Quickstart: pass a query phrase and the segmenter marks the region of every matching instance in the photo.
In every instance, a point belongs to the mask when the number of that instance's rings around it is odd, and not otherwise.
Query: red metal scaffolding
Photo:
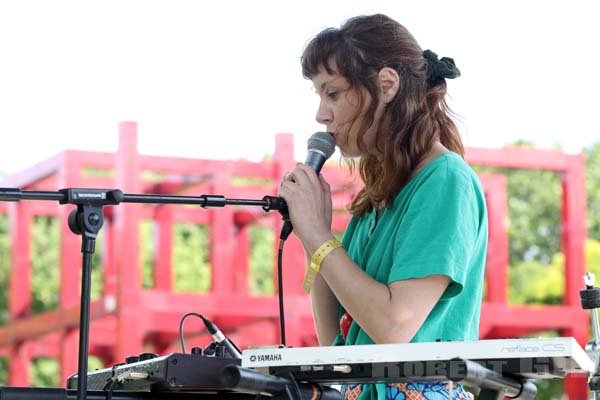
[[[160,354],[178,350],[178,327],[181,316],[188,311],[200,312],[213,321],[242,348],[257,344],[277,343],[279,339],[277,296],[257,296],[250,293],[248,285],[250,241],[249,228],[255,224],[270,226],[278,233],[281,223],[278,213],[267,214],[259,209],[227,207],[214,210],[167,205],[128,204],[105,208],[103,259],[103,296],[91,305],[90,354],[99,356],[107,366],[143,351],[153,351]],[[28,366],[35,357],[57,357],[60,361],[60,383],[77,370],[77,349],[79,313],[80,238],[69,231],[67,219],[70,208],[49,202],[22,201],[17,203],[0,203],[0,213],[9,214],[11,243],[10,322],[0,328],[0,354],[9,357],[9,386],[29,385]],[[574,336],[582,346],[587,342],[589,325],[587,315],[580,307],[579,292],[584,271],[585,209],[584,160],[582,155],[568,155],[560,152],[518,148],[493,150],[468,148],[466,157],[469,164],[509,168],[553,170],[560,173],[563,191],[561,217],[566,283],[563,304],[536,307],[508,305],[508,250],[506,177],[499,174],[481,174],[489,212],[489,245],[486,272],[487,296],[482,307],[480,338],[506,338],[548,330],[558,330],[562,336]],[[261,199],[266,194],[275,195],[283,174],[295,165],[292,135],[277,134],[273,160],[260,162],[203,160],[141,155],[137,151],[137,125],[133,121],[120,124],[118,151],[114,153],[66,151],[21,173],[4,179],[0,185],[28,190],[53,190],[72,187],[117,188],[126,193],[157,193],[186,195],[221,194],[229,198]],[[34,216],[57,216],[60,221],[60,303],[58,309],[31,316],[31,228]],[[181,221],[208,225],[211,274],[210,290],[205,293],[175,293],[172,289],[173,224]],[[310,346],[316,343],[309,298],[301,291],[305,260],[300,244],[292,235],[286,243],[283,262],[287,345]],[[349,218],[343,210],[359,187],[342,168],[328,164],[321,171],[331,184],[334,195],[334,229],[342,230]],[[142,290],[139,242],[141,220],[154,220],[157,235],[154,252],[154,288]],[[586,398],[587,388],[584,379],[567,378],[566,391],[572,399]],[[232,182],[235,177],[247,178],[260,183],[240,186]],[[112,171],[104,176],[86,176],[85,169]],[[199,343],[207,344],[209,336],[193,338]]]

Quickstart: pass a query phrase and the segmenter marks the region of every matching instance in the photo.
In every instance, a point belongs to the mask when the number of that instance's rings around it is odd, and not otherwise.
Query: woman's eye
[[[327,95],[330,99],[334,99],[333,100],[337,98],[338,93],[335,91],[329,91],[328,93],[327,91]]]

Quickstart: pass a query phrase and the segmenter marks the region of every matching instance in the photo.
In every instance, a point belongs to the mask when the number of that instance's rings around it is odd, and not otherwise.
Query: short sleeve
[[[450,169],[447,163],[437,168],[435,172],[426,177],[414,191],[393,242],[393,260],[388,283],[413,278],[421,278],[435,274],[446,275],[452,280],[442,297],[442,301],[454,297],[462,291],[467,277],[469,263],[472,256],[480,227],[481,213],[473,176],[464,169]]]

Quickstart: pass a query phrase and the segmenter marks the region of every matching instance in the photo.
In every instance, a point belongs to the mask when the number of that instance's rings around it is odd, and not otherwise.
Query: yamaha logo
[[[254,355],[250,356],[250,362],[265,362],[279,361],[283,360],[281,354],[257,354],[259,355]]]

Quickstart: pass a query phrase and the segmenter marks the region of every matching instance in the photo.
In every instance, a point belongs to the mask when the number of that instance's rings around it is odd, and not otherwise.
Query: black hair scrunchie
[[[453,59],[448,57],[443,57],[442,59],[438,59],[438,55],[430,50],[426,50],[422,53],[427,63],[427,80],[430,86],[435,86],[445,79],[453,79],[460,76],[460,70],[457,68]]]

